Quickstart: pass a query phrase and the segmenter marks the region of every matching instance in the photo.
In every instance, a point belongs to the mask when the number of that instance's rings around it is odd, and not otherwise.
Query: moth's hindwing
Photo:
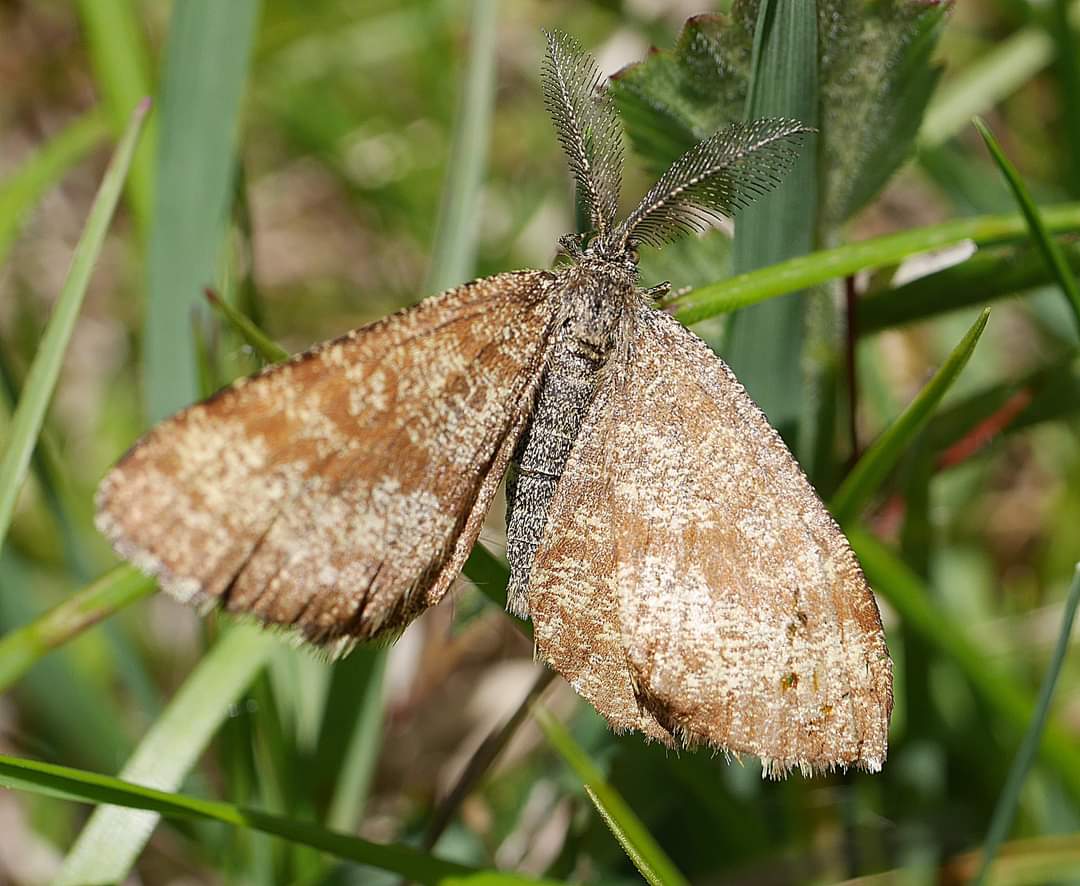
[[[178,598],[250,614],[265,622],[294,627],[313,643],[365,639],[402,628],[419,610],[440,600],[465,560],[523,426],[548,348],[554,308],[547,271],[525,271],[489,277],[447,292],[239,382],[162,423],[145,435],[103,480],[97,495],[98,524],[119,553],[158,578],[162,588]]]
[[[532,573],[529,600],[540,655],[555,667],[619,729],[634,728],[655,736],[658,727],[668,743],[704,744],[761,757],[769,775],[852,766],[877,771],[885,758],[892,699],[891,666],[876,604],[849,545],[780,438],[726,366],[697,338],[667,315],[643,308],[637,315],[628,365],[608,374],[587,415],[552,504]]]

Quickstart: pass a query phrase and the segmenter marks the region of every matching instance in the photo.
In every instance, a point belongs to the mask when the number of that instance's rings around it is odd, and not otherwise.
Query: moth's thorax
[[[605,359],[619,340],[620,332],[638,300],[636,268],[631,262],[586,254],[562,272],[558,283],[564,319],[563,328],[570,339],[592,351],[597,359]]]

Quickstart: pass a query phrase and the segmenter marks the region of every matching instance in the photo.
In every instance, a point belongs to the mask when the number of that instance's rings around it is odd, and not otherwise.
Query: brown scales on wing
[[[704,744],[761,757],[768,775],[851,766],[877,771],[885,758],[891,703],[891,667],[876,606],[850,547],[781,440],[725,365],[671,317],[644,308],[638,316],[629,365],[611,374],[593,402],[559,486],[533,570],[529,604],[535,622],[538,651],[619,729],[638,729],[667,743]]]
[[[181,599],[253,614],[265,622],[294,627],[314,643],[361,639],[399,630],[417,613],[443,597],[467,556],[523,426],[545,357],[555,307],[547,271],[501,274],[452,290],[237,383],[155,427],[136,444],[103,481],[97,499],[99,525],[118,552],[158,578],[164,590]]]

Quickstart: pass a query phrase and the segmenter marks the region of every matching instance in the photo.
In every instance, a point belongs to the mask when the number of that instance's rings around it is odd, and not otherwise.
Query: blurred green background
[[[148,814],[90,808],[36,791],[0,793],[0,882],[396,883],[405,869],[369,854],[363,866],[312,849],[305,822],[419,849],[422,880],[429,853],[479,869],[589,883],[637,883],[641,877],[581,785],[587,780],[660,881],[701,883],[962,882],[972,875],[997,804],[1017,805],[991,882],[1080,882],[1080,663],[1066,658],[1036,764],[1015,798],[1004,787],[1059,633],[1080,537],[1080,371],[1075,303],[1029,237],[1015,197],[970,120],[981,114],[1045,215],[1067,269],[1080,264],[1080,3],[1007,0],[862,2],[777,3],[774,31],[752,52],[759,5],[652,2],[243,0],[3,0],[0,16],[0,449],[17,437],[12,417],[113,147],[140,97],[155,100],[70,340],[0,561],[0,753],[126,777],[168,791],[265,810],[284,820],[287,840],[208,821],[167,818],[151,834]],[[593,52],[608,75],[648,57],[614,86],[628,129],[625,207],[690,143],[743,112],[809,115],[821,133],[789,186],[747,214],[733,247],[721,231],[643,256],[643,284],[671,279],[681,312],[737,368],[850,532],[881,602],[898,683],[885,771],[764,783],[756,761],[664,749],[609,732],[600,717],[558,678],[543,692],[546,732],[522,704],[542,672],[520,627],[466,580],[454,599],[422,617],[391,650],[361,649],[336,665],[220,617],[201,618],[122,570],[91,524],[95,484],[147,424],[261,364],[258,354],[203,299],[209,285],[292,352],[461,281],[513,268],[551,266],[557,237],[576,228],[571,182],[540,97],[541,28],[563,28]],[[722,304],[728,275],[828,247],[841,250],[780,291],[759,275],[748,284],[754,306],[733,321]],[[473,560],[467,574],[498,598],[503,508],[497,503],[481,539],[496,556]],[[913,235],[868,255],[841,252],[846,245],[907,231]],[[884,433],[871,469],[849,474],[859,455]],[[984,335],[961,340],[989,302],[995,306]],[[450,790],[465,770],[472,774],[464,797]],[[701,12],[731,12],[731,20],[694,19]]]

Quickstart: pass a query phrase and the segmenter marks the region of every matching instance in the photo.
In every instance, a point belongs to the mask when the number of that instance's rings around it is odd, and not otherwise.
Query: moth
[[[179,600],[254,616],[332,650],[395,633],[448,594],[506,473],[508,609],[533,621],[537,656],[555,669],[620,732],[634,730],[670,746],[702,745],[760,757],[767,776],[853,767],[877,772],[885,759],[892,698],[890,661],[876,604],[851,548],[780,438],[725,364],[697,337],[651,304],[662,289],[639,287],[636,248],[704,229],[776,185],[795,158],[804,126],[781,118],[733,125],[698,143],[670,167],[622,222],[616,221],[622,167],[621,120],[595,62],[567,34],[551,33],[543,70],[543,94],[593,230],[559,240],[567,262],[553,270],[525,270],[476,280],[319,346],[231,386],[150,429],[104,478],[97,493],[97,524],[116,549]]]

